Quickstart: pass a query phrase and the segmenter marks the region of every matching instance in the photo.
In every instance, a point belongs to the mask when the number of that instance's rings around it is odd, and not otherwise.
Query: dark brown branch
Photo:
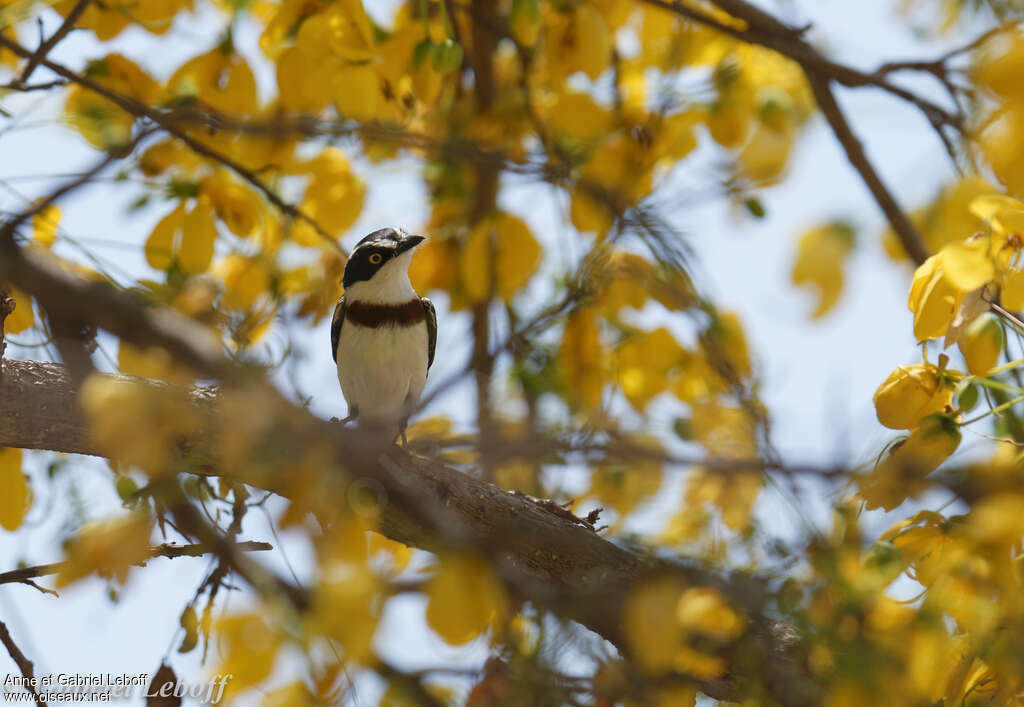
[[[723,23],[690,5],[670,0],[641,0],[646,3],[674,12],[682,17],[704,24],[743,42],[760,45],[773,50],[795,61],[808,71],[817,75],[828,77],[847,87],[877,87],[916,106],[934,124],[951,127],[959,131],[963,131],[963,123],[958,115],[929,100],[890,82],[885,76],[867,72],[830,60],[801,38],[805,29],[786,25],[754,6],[742,0],[711,0],[717,5],[733,16],[749,23],[749,27],[743,29]]]
[[[34,667],[32,662],[27,658],[14,641],[6,624],[0,620],[0,639],[12,659],[18,667],[21,674],[26,681],[25,688],[34,696],[37,707],[46,707],[46,703],[42,699],[35,685]]]
[[[57,574],[69,563],[66,562],[53,563],[22,568],[5,572],[0,572],[0,584],[17,583],[24,583],[39,577]],[[150,549],[149,559],[154,559],[160,557],[170,558],[187,557],[197,557],[215,552],[208,545],[201,543],[182,545],[165,543]],[[244,541],[235,544],[234,548],[241,552],[270,551],[274,547],[269,543],[257,541]],[[145,566],[147,561],[138,562],[138,566]]]
[[[742,693],[745,681],[763,679],[791,697],[790,704],[810,704],[807,699],[792,697],[814,691],[812,682],[789,657],[794,641],[778,639],[770,621],[763,619],[766,597],[759,579],[721,573],[686,562],[657,559],[609,542],[584,525],[527,496],[511,493],[436,461],[409,455],[396,447],[376,459],[361,450],[358,434],[312,418],[304,410],[290,406],[274,416],[276,454],[292,459],[313,445],[333,444],[335,457],[364,488],[377,490],[382,500],[379,531],[397,541],[434,552],[454,548],[473,549],[487,554],[515,594],[586,626],[629,653],[619,621],[623,603],[632,588],[652,577],[667,574],[677,575],[690,586],[714,586],[751,617],[751,631],[736,646],[736,671],[745,678],[727,689],[717,682],[705,686],[707,692],[723,698]],[[0,445],[89,454],[101,453],[90,441],[87,430],[74,405],[74,385],[59,364],[7,360],[0,374]],[[192,448],[189,455],[194,473],[217,475],[289,496],[288,478],[284,475],[267,475],[243,466],[229,473],[201,460],[211,458]],[[337,499],[338,508],[349,498],[339,475],[326,475],[339,487],[325,486],[318,496]],[[192,398],[196,416],[208,416],[217,399],[205,390]]]
[[[923,263],[930,255],[917,229],[897,202],[866,155],[863,146],[854,133],[838,104],[827,79],[808,73],[807,77],[819,107],[845,152],[850,163],[858,172],[891,225],[905,251],[918,264]]]
[[[797,62],[806,74],[819,106],[846,152],[851,163],[858,171],[893,228],[907,253],[919,264],[930,255],[916,228],[899,206],[869,161],[836,101],[829,83],[834,81],[848,87],[872,86],[883,90],[917,107],[928,119],[937,132],[947,151],[953,156],[953,148],[943,128],[949,127],[961,133],[965,130],[963,116],[958,112],[951,112],[931,101],[891,83],[886,70],[868,73],[834,62],[822,55],[802,38],[803,29],[790,27],[744,0],[712,0],[716,5],[733,16],[747,23],[745,28],[728,25],[690,5],[672,0],[643,0],[647,3],[676,13],[682,17],[704,24],[741,41],[769,48]]]
[[[144,347],[157,346],[164,348],[180,363],[192,367],[202,374],[214,378],[227,377],[239,371],[223,358],[219,342],[201,325],[168,308],[147,307],[129,293],[117,290],[107,283],[85,281],[64,270],[48,256],[20,248],[9,238],[0,240],[0,281],[9,282],[24,292],[32,294],[48,313],[61,315],[70,320],[88,322]]]
[[[13,81],[0,85],[1,89],[25,93],[40,91],[44,91],[68,85],[68,82],[62,79],[52,81],[28,85],[22,84],[18,81]]]
[[[19,85],[24,86],[40,63],[45,59],[53,48],[72,31],[75,24],[90,4],[91,0],[79,0],[65,18],[61,25],[50,38],[40,44],[35,53],[30,56],[27,64],[18,80]]]

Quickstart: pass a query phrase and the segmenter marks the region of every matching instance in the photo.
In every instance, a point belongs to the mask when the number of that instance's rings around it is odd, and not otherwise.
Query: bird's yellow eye
[[[382,258],[381,254],[377,253],[370,254],[368,259],[370,263],[376,265],[382,263]]]

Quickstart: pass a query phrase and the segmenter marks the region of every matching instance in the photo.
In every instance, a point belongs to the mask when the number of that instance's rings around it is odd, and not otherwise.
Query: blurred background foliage
[[[413,286],[439,303],[442,343],[427,395],[439,401],[409,427],[411,451],[446,461],[509,490],[552,499],[582,517],[599,508],[600,533],[647,554],[675,553],[709,567],[766,576],[775,618],[807,640],[798,661],[826,705],[1017,704],[1024,685],[1022,575],[1020,322],[1013,313],[1024,308],[1024,81],[1024,37],[1020,2],[906,1],[898,19],[925,34],[968,32],[979,38],[945,55],[880,67],[867,81],[884,90],[897,72],[926,72],[941,84],[945,118],[928,112],[961,175],[886,233],[863,232],[841,216],[796,231],[791,282],[813,296],[808,326],[827,317],[843,296],[847,263],[865,239],[882,239],[891,258],[911,265],[905,240],[916,236],[930,255],[907,280],[914,338],[924,343],[920,360],[898,361],[873,398],[880,423],[903,434],[866,465],[853,458],[834,468],[802,468],[782,458],[772,443],[772,411],[759,398],[761,372],[740,318],[705,294],[681,226],[665,214],[681,173],[697,176],[709,197],[727,199],[746,220],[764,217],[763,188],[784,183],[792,151],[820,106],[811,81],[838,79],[838,70],[799,57],[800,31],[782,32],[743,2],[608,0],[411,0],[373,9],[357,0],[61,0],[0,0],[0,99],[44,90],[62,95],[62,125],[118,164],[117,178],[130,209],[158,211],[153,229],[126,235],[146,267],[116,270],[76,242],[57,205],[39,208],[16,241],[84,279],[110,282],[150,304],[170,307],[200,323],[231,357],[257,366],[286,390],[288,366],[305,365],[291,339],[320,331],[338,299],[348,243],[375,187],[364,174],[386,167],[412,174],[430,209],[423,224],[392,213],[392,224],[430,236],[412,263]],[[265,472],[291,478],[291,501],[271,502],[241,485],[189,476],[183,493],[234,538],[247,508],[266,502],[275,523],[311,547],[313,604],[300,616],[268,595],[246,610],[225,610],[219,564],[181,614],[182,653],[217,645],[206,669],[234,674],[226,700],[258,696],[271,705],[359,701],[352,688],[366,673],[379,676],[380,704],[691,704],[710,682],[730,677],[729,649],[752,622],[722,589],[662,580],[640,584],[630,594],[621,620],[629,657],[511,594],[481,554],[419,552],[374,533],[374,514],[318,505],[317,475],[333,473],[323,451],[312,447],[304,459],[265,459]],[[58,588],[97,573],[118,587],[159,538],[176,539],[160,484],[188,468],[175,455],[177,441],[199,431],[183,395],[93,376],[80,399],[125,511],[69,532]],[[490,659],[472,668],[411,674],[380,659],[376,645],[404,637],[379,630],[384,605],[406,592],[423,595],[428,628],[451,646],[483,642]],[[763,488],[799,501],[801,475],[834,504],[833,526],[783,543],[753,512]],[[57,14],[105,44],[130,32],[135,50],[88,56],[62,74],[35,50],[35,18]],[[225,395],[219,460],[240,464],[262,437],[274,402],[244,388]],[[165,351],[118,342],[105,368],[130,376],[191,384],[197,377]],[[15,531],[34,502],[20,449],[0,449],[0,526]],[[28,293],[8,288],[17,306],[4,325],[13,351],[52,352],[50,323]],[[167,72],[147,68],[161,42],[189,43],[181,17],[200,12],[222,24],[218,41]],[[505,196],[522,183],[545,185],[565,216],[557,232],[534,233],[530,205]],[[863,534],[861,514],[876,507],[896,512],[898,522],[878,538]],[[779,695],[754,675],[743,696],[749,704],[775,703]],[[984,451],[955,456],[967,425],[985,435]],[[714,170],[693,165],[711,154]],[[655,498],[663,512],[650,523]]]

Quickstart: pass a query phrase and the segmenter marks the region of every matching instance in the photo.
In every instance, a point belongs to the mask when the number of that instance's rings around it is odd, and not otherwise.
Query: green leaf
[[[760,219],[766,217],[766,211],[761,201],[755,197],[749,197],[743,201],[743,205],[750,214],[755,218]]]

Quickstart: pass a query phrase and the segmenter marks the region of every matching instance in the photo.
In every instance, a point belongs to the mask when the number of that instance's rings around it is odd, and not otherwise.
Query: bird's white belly
[[[351,413],[353,407],[358,409],[359,418],[368,421],[396,421],[407,416],[418,402],[426,381],[427,371],[427,330],[425,322],[410,326],[363,327],[347,320],[341,330],[337,355],[339,381]]]

